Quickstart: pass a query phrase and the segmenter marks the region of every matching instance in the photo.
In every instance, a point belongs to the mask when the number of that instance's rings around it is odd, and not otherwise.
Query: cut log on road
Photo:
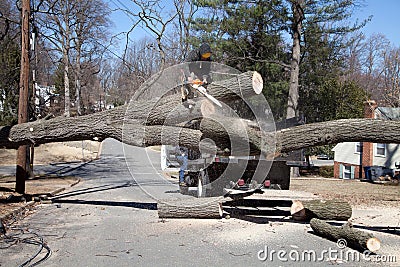
[[[191,199],[169,200],[160,201],[157,203],[158,213],[159,218],[192,218],[213,219],[217,219],[221,218],[223,214],[222,205],[223,198],[219,197],[214,198],[206,198],[202,199],[198,198]]]
[[[366,250],[373,252],[375,252],[380,249],[381,244],[380,240],[375,237],[370,233],[363,231],[355,229],[348,223],[340,227],[333,226],[319,219],[314,218],[310,221],[310,225],[315,234],[333,241],[336,242],[340,249],[346,246],[358,250],[362,252]]]
[[[347,221],[352,215],[352,209],[351,205],[347,202],[339,200],[314,200],[302,201],[294,200],[291,209],[291,214],[293,219],[299,221],[307,221],[313,218],[316,218],[326,220],[343,220]]]

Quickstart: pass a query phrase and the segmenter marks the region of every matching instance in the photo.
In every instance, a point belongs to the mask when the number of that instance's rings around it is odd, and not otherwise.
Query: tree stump
[[[342,220],[347,221],[352,215],[352,209],[349,203],[344,201],[338,200],[316,200],[302,201],[294,200],[291,209],[291,214],[293,219],[297,221],[307,221],[313,218],[316,218],[326,220]]]
[[[360,230],[355,229],[348,223],[340,227],[336,227],[329,224],[319,219],[314,218],[310,220],[310,225],[315,234],[333,241],[337,243],[338,247],[343,245],[343,249],[346,246],[361,251],[370,250],[368,251],[374,252],[380,249],[380,240],[375,237],[371,234]],[[343,238],[346,242],[342,244],[337,241]]]
[[[219,197],[214,198],[197,198],[193,199],[189,198],[188,199],[170,200],[159,201],[157,204],[159,218],[191,218],[214,219],[218,219],[222,218],[223,212],[222,208],[222,204],[223,198]]]

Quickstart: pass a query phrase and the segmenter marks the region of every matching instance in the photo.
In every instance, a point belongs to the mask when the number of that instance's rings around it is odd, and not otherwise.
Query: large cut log
[[[302,201],[294,200],[291,209],[291,214],[293,219],[299,221],[307,221],[313,218],[316,218],[326,220],[344,220],[346,221],[351,218],[352,214],[352,209],[351,205],[347,202],[339,200],[314,200]]]
[[[158,201],[157,205],[158,213],[159,218],[188,218],[217,219],[221,218],[223,214],[222,205],[223,198],[218,197],[214,198],[200,198],[173,200],[166,200]]]
[[[237,75],[233,78],[214,82],[208,85],[207,89],[211,95],[220,100],[225,101],[231,101],[234,99],[241,99],[260,94],[263,88],[263,80],[261,76],[258,72],[253,71],[250,71]]]
[[[370,233],[363,231],[355,229],[348,223],[340,227],[336,227],[329,224],[319,219],[314,218],[310,221],[310,225],[315,234],[333,241],[338,243],[337,244],[340,248],[349,247],[363,252],[366,250],[373,252],[379,251],[381,244],[380,240],[375,237]]]
[[[199,104],[194,104],[193,108],[190,110],[181,105],[181,94],[175,94],[171,95],[167,95],[157,100],[156,102],[141,98],[139,100],[130,102],[133,104],[132,108],[127,108],[127,113],[139,110],[135,106],[139,103],[143,103],[139,109],[149,112],[145,115],[146,125],[175,125],[183,121],[187,121],[192,118],[200,118],[204,115],[210,115],[214,113],[212,105],[207,105],[207,101],[199,94],[201,100],[203,101]],[[216,81],[208,85],[207,88],[208,93],[229,106],[229,103],[238,99],[246,99],[260,94],[263,87],[263,83],[261,75],[257,72],[253,71],[249,71],[244,73],[236,75],[232,78],[226,80]],[[153,87],[149,87],[149,90],[153,90],[158,85],[152,84]],[[191,102],[195,102],[200,101],[197,99],[192,99]],[[171,82],[171,89],[173,89],[175,85]],[[163,88],[164,87],[169,85],[162,84]],[[146,88],[147,83],[142,87]],[[162,80],[162,76],[158,79]],[[135,120],[138,116],[134,116]]]
[[[263,80],[260,74],[255,71],[249,71],[242,73],[233,73],[219,77],[214,77],[212,83],[207,86],[207,91],[216,98],[224,102],[228,102],[249,97],[260,94],[263,88]],[[178,92],[183,84],[180,74],[176,69],[170,68],[171,69],[166,69],[154,75],[144,83],[140,87],[133,97],[133,101],[153,99],[155,97],[160,97],[161,95],[168,94],[172,91]]]

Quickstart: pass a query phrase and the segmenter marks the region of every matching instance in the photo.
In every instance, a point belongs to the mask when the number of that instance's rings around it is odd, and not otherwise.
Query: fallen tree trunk
[[[321,145],[332,144],[343,142],[362,142],[385,143],[396,143],[400,144],[400,121],[395,121],[371,119],[343,119],[339,120],[318,123],[314,123],[297,126],[277,131],[277,150],[283,152]]]
[[[291,214],[293,219],[299,221],[307,221],[313,218],[316,218],[326,220],[342,220],[346,221],[351,218],[352,214],[352,208],[349,203],[344,201],[338,200],[315,200],[301,201],[295,200],[291,206]]]
[[[198,147],[198,143],[203,135],[212,138],[226,140],[226,132],[216,130],[213,124],[203,124],[201,130],[185,129],[178,127],[157,125],[153,126],[146,126],[144,121],[131,118],[125,119],[125,111],[122,107],[112,110],[79,117],[68,118],[60,117],[54,119],[20,124],[11,127],[7,126],[0,127],[0,147],[15,148],[23,144],[40,144],[54,142],[85,140],[96,138],[104,139],[109,137],[114,138],[128,144],[139,146],[154,145],[173,143],[185,145],[177,140],[178,136],[172,139],[160,138],[163,136],[152,137],[150,133],[164,134],[168,131],[178,132],[187,137],[193,134],[194,138],[186,138],[187,140],[194,139],[188,144],[184,144],[190,147]],[[282,130],[270,134],[266,139],[276,139],[278,152],[286,152],[302,148],[347,141],[364,141],[380,143],[400,143],[400,122],[364,119],[350,119],[303,125]],[[249,139],[249,143],[259,149],[264,149],[256,141],[261,134],[253,129],[247,129],[253,132],[254,140]],[[239,131],[236,136],[243,138],[243,131]]]
[[[368,250],[372,252],[375,252],[380,249],[381,241],[375,237],[371,234],[366,232],[355,229],[348,223],[340,227],[336,227],[329,224],[319,219],[314,218],[310,221],[310,225],[315,234],[333,241],[336,242],[339,248],[343,248],[347,246],[354,249],[358,250],[361,252]]]
[[[218,197],[216,198],[203,198],[187,199],[159,201],[157,204],[158,214],[159,218],[192,218],[213,219],[217,219],[221,218],[223,214],[222,205],[223,198]]]
[[[180,144],[192,148],[197,148],[204,134],[209,138],[226,139],[226,133],[214,132],[215,128],[204,127],[200,130],[187,129],[180,127],[158,125],[152,126],[145,126],[143,120],[124,120],[124,109],[120,108],[114,110],[101,112],[85,116],[68,118],[60,117],[49,120],[32,122],[10,126],[0,127],[0,147],[7,148],[14,148],[24,144],[41,144],[55,142],[90,140],[94,138],[104,139],[113,138],[130,145],[141,146],[167,144]],[[267,140],[273,138],[276,142],[276,154],[304,148],[341,142],[357,142],[392,143],[400,143],[400,121],[389,121],[366,119],[345,119],[341,120],[302,125],[278,131],[274,133],[255,133],[258,135],[267,134]],[[180,142],[178,136],[165,135],[169,138],[161,138],[168,131],[179,133],[187,138]],[[260,149],[268,150],[256,143],[249,140],[250,144]],[[157,134],[156,138],[150,135],[152,133]]]

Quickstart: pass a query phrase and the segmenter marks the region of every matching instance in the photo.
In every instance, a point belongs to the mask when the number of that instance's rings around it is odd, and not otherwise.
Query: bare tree
[[[172,24],[173,21],[177,18],[178,14],[176,11],[172,11],[170,14],[163,12],[166,8],[164,3],[159,1],[154,1],[132,0],[136,5],[142,9],[138,14],[138,16],[147,29],[151,31],[155,38],[157,46],[158,52],[160,53],[161,63],[161,69],[165,68],[166,64],[166,54],[163,42],[163,39],[167,30],[168,25]]]
[[[399,53],[400,53],[399,48],[393,47],[385,36],[381,34],[374,34],[367,38],[362,34],[357,34],[353,36],[353,42],[348,52],[348,74],[346,78],[354,81],[361,85],[368,94],[375,100],[379,101],[381,105],[386,105],[396,107],[400,107],[400,101],[399,97],[400,93],[399,86],[400,71],[399,60],[400,62]]]
[[[100,54],[103,49],[99,49],[98,43],[105,41],[107,34],[107,28],[110,24],[108,17],[109,9],[103,0],[78,0],[76,8],[76,14],[74,32],[75,58],[74,73],[75,71],[75,104],[78,115],[82,114],[81,100],[82,74],[82,57],[93,59],[93,55]],[[91,64],[86,64],[87,66],[91,66]],[[95,72],[99,72],[98,68]]]
[[[11,0],[3,0],[0,4],[0,41],[3,41],[6,37],[12,39],[16,38],[17,37],[19,32],[18,27],[19,23],[20,24],[19,20],[19,16],[15,6]]]
[[[178,17],[172,23],[172,29],[166,33],[164,42],[168,53],[166,59],[168,65],[173,65],[181,62],[186,56],[190,49],[189,45],[190,45],[189,41],[191,37],[192,19],[198,9],[192,0],[174,0],[173,5],[174,3],[175,11]]]
[[[125,50],[125,60],[116,62],[113,65],[114,71],[109,76],[111,80],[107,81],[108,87],[108,97],[114,105],[126,104],[137,90],[140,88],[141,84],[160,69],[161,59],[156,47],[156,43],[148,37],[130,44]],[[107,71],[107,64],[106,67],[103,71]]]
[[[367,39],[363,45],[363,49],[360,58],[361,63],[362,67],[362,72],[364,75],[363,87],[375,97],[379,97],[382,91],[382,88],[380,80],[382,79],[383,71],[382,72],[383,60],[385,52],[389,47],[390,42],[383,35],[379,34],[374,34]]]
[[[129,35],[138,26],[142,27],[148,34],[148,36],[154,38],[154,43],[153,47],[160,55],[160,61],[159,68],[162,69],[168,66],[181,62],[188,50],[189,45],[188,40],[190,32],[191,18],[197,10],[192,0],[174,0],[169,3],[158,1],[130,0],[140,10],[136,12],[131,11],[126,5],[120,3],[116,6],[130,17],[134,23],[131,28],[126,34],[127,38],[126,47],[124,55],[126,55],[130,40]]]
[[[92,61],[96,58],[95,53],[98,53],[105,49],[100,45],[105,39],[107,32],[106,30],[110,23],[108,17],[109,11],[107,5],[102,0],[44,0],[41,6],[44,11],[40,17],[39,23],[41,32],[52,45],[52,49],[61,55],[62,62],[64,70],[64,115],[69,117],[71,113],[70,111],[71,103],[70,95],[72,95],[70,85],[73,77],[75,81],[75,102],[78,114],[82,113],[81,105],[82,71],[82,60],[84,57],[87,62]],[[92,70],[93,74],[99,71],[98,67],[96,70]],[[93,64],[84,64],[87,66],[93,66]]]
[[[383,83],[384,87],[383,96],[386,104],[393,107],[400,107],[400,48],[391,48],[384,53],[383,62]]]
[[[70,114],[70,108],[71,104],[70,95],[70,79],[71,75],[70,66],[71,62],[70,61],[73,37],[73,29],[75,25],[75,17],[74,10],[76,10],[76,1],[66,0],[52,1],[54,0],[43,1],[43,8],[46,10],[40,18],[39,22],[42,35],[51,43],[53,49],[61,54],[61,61],[63,65],[64,79],[64,115],[69,118]]]

